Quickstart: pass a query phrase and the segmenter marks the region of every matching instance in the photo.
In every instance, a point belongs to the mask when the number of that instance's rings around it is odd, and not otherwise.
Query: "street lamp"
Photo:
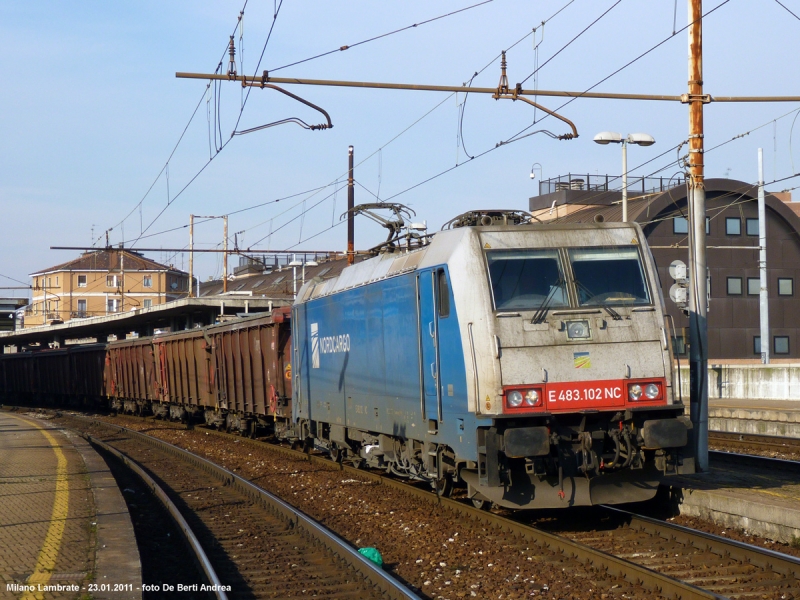
[[[622,143],[622,222],[628,222],[627,205],[627,144],[633,144],[644,146],[650,146],[654,144],[655,140],[651,135],[644,133],[636,133],[630,134],[624,139],[620,133],[612,132],[600,132],[593,138],[595,142],[602,145],[606,145],[610,143]]]
[[[532,166],[530,174],[530,179],[535,179],[535,169],[537,169],[538,167],[540,179],[544,178],[543,177],[542,170],[542,165],[537,162],[532,165]]]
[[[296,285],[297,281],[296,274],[296,267],[301,265],[302,269],[301,273],[302,281],[301,285],[305,283],[305,267],[307,266],[311,267],[314,266],[318,266],[318,263],[312,259],[306,262],[298,260],[293,253],[293,260],[287,266],[292,266],[293,270],[293,295],[296,297],[297,290]]]

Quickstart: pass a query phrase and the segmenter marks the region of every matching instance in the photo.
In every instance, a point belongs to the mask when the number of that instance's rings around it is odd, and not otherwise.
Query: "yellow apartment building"
[[[163,265],[147,258],[136,251],[108,248],[95,251],[85,252],[77,259],[31,274],[33,291],[32,301],[25,311],[24,328],[50,323],[65,322],[72,319],[101,316],[144,308],[187,297],[189,292],[189,277],[187,273],[170,266]]]

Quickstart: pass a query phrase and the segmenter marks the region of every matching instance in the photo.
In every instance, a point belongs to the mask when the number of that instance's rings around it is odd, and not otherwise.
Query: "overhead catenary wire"
[[[455,15],[492,2],[495,0],[484,0],[475,4],[413,24],[382,34],[348,45],[343,45],[337,48],[316,55],[274,68],[268,70],[270,73],[278,71],[289,67],[308,62],[333,54],[351,49],[361,45],[385,38],[441,19]]]
[[[0,277],[2,277],[23,285],[28,286],[30,285],[28,283],[0,273]]]
[[[206,86],[188,121],[184,127],[178,139],[163,166],[144,195],[139,201],[123,219],[110,229],[114,229],[119,226],[133,214],[136,210],[140,208],[152,190],[155,185],[164,173],[183,139],[189,127],[193,121],[196,115],[198,110],[206,96],[212,83],[210,81]],[[246,8],[249,0],[245,0],[242,8],[240,12],[240,20]],[[221,65],[227,50],[227,43],[219,63]],[[239,20],[234,30],[234,34],[239,25]]]
[[[143,233],[149,230],[152,225],[163,215],[166,210],[176,199],[182,195],[184,191],[188,188],[205,169],[210,163],[213,158],[212,156],[201,168],[177,194],[169,200],[168,204],[162,208],[162,209],[148,225],[148,226],[141,231],[139,236],[133,242],[133,244],[137,243],[139,239],[143,239]],[[359,165],[362,164],[391,143],[432,112],[442,104],[447,101],[452,94],[436,105],[429,111],[385,144],[359,162]],[[273,20],[273,22],[262,52],[258,65],[260,66],[261,61],[263,58],[264,52],[268,43],[276,20],[282,4],[282,0],[281,0],[281,4],[278,4]],[[543,24],[558,15],[566,8],[574,2],[574,0],[570,0],[558,10],[542,23]],[[482,2],[460,10],[451,14],[456,14],[456,12],[462,12],[467,9],[487,3],[492,0],[487,0],[486,2]],[[519,40],[510,46],[509,49],[515,46],[530,35],[533,32],[529,32]],[[237,126],[247,100],[247,96],[246,96],[242,107],[239,113],[239,116],[237,120]],[[217,154],[229,143],[230,139],[222,143],[221,146],[217,152]],[[479,73],[486,69],[496,58],[495,58],[482,69]],[[217,94],[215,104],[218,104],[219,94]],[[225,53],[220,61],[220,65],[223,63]],[[449,15],[450,13],[447,15],[443,15],[437,18],[442,18]],[[217,127],[219,127],[219,120],[217,117]],[[410,26],[404,29],[412,28],[414,26]],[[259,67],[257,67],[255,72],[257,72]],[[371,40],[365,40],[363,43]],[[249,89],[248,94],[249,96]]]
[[[567,48],[575,41],[579,38],[604,17],[612,11],[617,6],[622,2],[622,0],[618,0],[576,35],[568,42],[564,45],[542,64],[537,66],[533,72],[531,73],[520,82],[520,86],[523,84]]]
[[[455,95],[456,94],[452,93],[446,97],[388,141],[382,145],[355,165],[357,167],[363,164],[377,154],[379,154],[388,146],[420,122]],[[558,15],[576,0],[569,0],[558,10],[542,22],[542,26]],[[516,46],[531,35],[536,28],[534,28],[516,41],[507,48],[508,51]],[[501,56],[499,54],[473,75],[473,79],[494,63]],[[268,222],[272,222],[272,218],[248,229],[251,230]],[[343,173],[336,181],[326,184],[329,186],[334,183],[338,184],[338,179],[347,173]],[[306,210],[311,210],[321,203],[317,203]],[[296,207],[301,203],[297,203],[292,208]],[[289,211],[285,211],[280,214],[284,214]],[[323,186],[320,190],[328,186]],[[378,196],[370,192],[373,196]],[[261,241],[266,238],[261,238]]]
[[[171,198],[156,216],[132,243],[131,245],[135,245],[141,237],[143,233],[149,230],[152,226],[164,213],[172,204],[197,178],[208,166],[212,162],[213,158],[223,150],[234,137],[233,133],[226,141],[221,143],[215,155],[210,158],[184,186],[175,196]],[[256,68],[257,72],[262,60],[268,44],[283,1],[281,0],[274,14],[272,23],[258,62]],[[249,97],[250,90],[249,90],[243,101],[233,131],[235,131],[237,127]],[[219,110],[219,92],[216,100],[217,108],[217,129],[219,129],[221,141],[221,130],[220,119],[218,118]],[[224,60],[225,52],[229,51],[227,45],[225,50],[217,68],[219,70]],[[233,34],[239,26],[239,21],[237,21],[237,25]],[[240,14],[244,13],[244,7],[243,9]]]
[[[780,0],[775,0],[775,2],[776,2],[788,12],[797,19],[800,20],[800,16],[799,16],[782,3]]]
[[[608,80],[637,62],[657,49],[676,36],[689,28],[694,23],[690,23],[679,30],[671,34],[653,46],[648,49],[583,91],[582,93],[572,97],[557,108],[552,112],[558,112],[565,107]],[[521,134],[533,127],[536,123],[532,123],[513,136],[501,144],[507,144],[520,139]],[[713,13],[732,0],[722,0],[722,2],[702,15],[701,20]],[[548,114],[543,119],[547,118]]]
[[[542,28],[549,22],[557,16],[576,0],[570,0],[558,10],[513,43],[503,51],[507,53],[523,41],[535,33],[538,29]],[[457,135],[466,156],[471,159],[476,158],[467,152],[463,134],[463,123],[467,99],[469,95],[469,88],[465,92],[464,99],[461,104],[458,125],[459,129]],[[503,55],[502,51],[495,56],[479,70],[474,72],[468,82],[464,82],[463,86],[467,88],[471,87],[474,80],[490,66],[496,62]],[[455,162],[458,164],[458,154]]]

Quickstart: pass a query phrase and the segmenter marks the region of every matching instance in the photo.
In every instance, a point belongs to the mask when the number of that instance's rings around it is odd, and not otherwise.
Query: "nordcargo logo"
[[[312,368],[317,369],[320,367],[319,338],[318,331],[318,323],[312,323],[310,327],[311,335],[312,357]]]
[[[318,323],[310,323],[312,355],[312,368],[320,368],[320,354],[343,353],[349,352],[350,348],[350,338],[349,334],[344,334],[335,336],[319,337],[319,330]]]

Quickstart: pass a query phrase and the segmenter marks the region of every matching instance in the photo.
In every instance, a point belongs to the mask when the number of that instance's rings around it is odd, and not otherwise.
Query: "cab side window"
[[[439,269],[437,272],[437,295],[438,313],[440,318],[445,318],[449,316],[450,312],[450,299],[449,286],[446,273],[444,269]]]

